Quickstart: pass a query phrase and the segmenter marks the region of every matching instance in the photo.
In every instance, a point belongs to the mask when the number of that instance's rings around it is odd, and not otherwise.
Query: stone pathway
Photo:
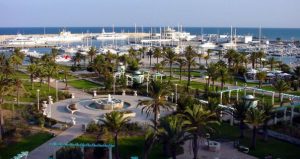
[[[257,158],[244,153],[238,151],[237,149],[233,148],[233,142],[222,142],[221,144],[221,148],[219,152],[215,152],[209,151],[204,148],[204,141],[199,145],[201,145],[198,151],[198,158],[201,159],[255,159]],[[184,145],[184,154],[177,156],[178,159],[192,159],[193,157],[191,142],[190,141],[186,141]]]
[[[71,141],[79,136],[83,134],[83,132],[80,125],[76,125],[69,128],[60,134],[46,142],[29,153],[28,157],[26,158],[31,159],[47,159],[52,155],[58,150],[61,148],[59,147],[50,146],[50,143],[56,142],[67,143]]]

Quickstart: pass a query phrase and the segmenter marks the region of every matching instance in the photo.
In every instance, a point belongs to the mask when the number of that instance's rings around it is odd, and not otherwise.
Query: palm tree
[[[275,58],[273,57],[272,57],[268,59],[268,62],[270,66],[271,71],[272,71],[274,67],[277,62]]]
[[[154,121],[154,127],[155,131],[157,131],[159,115],[161,109],[170,109],[172,106],[172,104],[168,102],[165,98],[169,93],[169,88],[168,84],[164,83],[157,82],[153,80],[151,80],[149,87],[149,92],[150,96],[152,99],[143,100],[138,103],[137,107],[142,106],[142,113],[145,111],[148,117],[150,114],[154,114],[154,118],[153,123]]]
[[[208,60],[210,59],[210,55],[208,54],[204,56],[205,62],[206,62],[206,66],[208,66]]]
[[[27,71],[30,75],[31,87],[32,91],[34,89],[34,85],[33,81],[35,77],[37,77],[38,68],[36,64],[31,64],[27,67]]]
[[[263,111],[255,108],[250,108],[248,112],[246,114],[246,122],[252,126],[253,127],[252,138],[251,148],[255,150],[256,146],[256,132],[258,127],[263,124],[266,118],[266,117]]]
[[[252,69],[253,69],[257,68],[254,66],[256,66],[257,58],[257,53],[256,52],[252,52],[250,55],[250,57],[249,57],[252,64]]]
[[[221,79],[221,90],[223,90],[224,86],[225,83],[228,77],[228,69],[225,67],[219,67],[218,72]]]
[[[153,53],[152,49],[150,49],[147,53],[148,56],[150,60],[150,68],[151,66],[151,65]]]
[[[177,55],[171,48],[167,48],[166,52],[163,53],[164,62],[167,63],[169,63],[170,78],[169,80],[171,79],[172,75],[172,67],[173,63],[177,60]]]
[[[14,83],[13,79],[7,78],[1,74],[0,75],[0,140],[3,140],[4,128],[4,120],[2,108],[2,104],[4,103],[4,97],[11,93],[12,92],[14,87]]]
[[[153,55],[153,57],[157,59],[156,63],[158,63],[158,59],[162,56],[162,52],[160,48],[158,47],[157,46],[154,50]]]
[[[147,129],[145,136],[144,149],[143,155],[143,159],[147,159],[150,152],[158,137],[156,131],[152,131],[151,129]]]
[[[192,128],[185,128],[185,123],[182,118],[180,118],[176,116],[170,116],[168,117],[163,119],[161,122],[160,126],[161,128],[158,133],[160,140],[163,144],[164,150],[164,152],[168,157],[170,153],[172,157],[172,159],[176,159],[176,153],[178,149],[182,144],[183,146],[184,142],[191,139],[191,136],[189,135],[185,135],[188,130]]]
[[[188,76],[187,89],[188,89],[190,85],[191,75],[191,67],[195,65],[195,58],[197,55],[195,51],[192,47],[193,46],[187,46],[184,52],[184,56],[187,64],[188,70]]]
[[[162,69],[163,71],[163,67],[161,63],[157,63],[155,64],[153,69],[157,71],[155,72],[160,72]]]
[[[239,120],[240,136],[240,138],[244,138],[244,130],[245,124],[246,114],[250,106],[251,102],[250,101],[248,105],[244,99],[242,102],[236,102],[233,107],[234,107],[234,110],[232,115],[233,115],[236,120]]]
[[[262,84],[264,80],[265,80],[267,76],[266,72],[260,71],[262,72],[258,72],[256,75],[256,76],[259,81],[259,88],[262,88]]]
[[[124,114],[120,112],[116,111],[113,111],[113,112],[105,114],[104,119],[101,119],[99,120],[103,122],[103,126],[107,128],[108,130],[112,132],[114,136],[115,150],[115,159],[119,159],[120,158],[119,154],[118,139],[118,135],[119,133],[125,126],[130,120],[128,117],[124,117]]]
[[[217,53],[219,60],[221,60],[221,56],[223,55],[223,51],[221,50],[220,49]]]
[[[262,103],[264,104],[258,105],[258,108],[263,111],[266,118],[265,119],[263,125],[264,137],[264,141],[267,141],[268,139],[268,124],[269,120],[273,119],[272,118],[272,114],[273,106],[271,104],[267,103]]]
[[[295,66],[294,73],[296,76],[297,78],[298,76],[298,83],[300,83],[300,66],[297,66],[296,68]]]
[[[59,67],[55,62],[51,61],[49,62],[44,62],[42,65],[42,73],[46,78],[47,76],[48,87],[48,91],[50,91],[50,83],[51,77],[53,77],[57,75],[57,72]]]
[[[54,62],[55,60],[58,55],[58,49],[54,48],[52,48],[51,51],[51,57]]]
[[[273,85],[276,91],[277,90],[279,92],[280,104],[281,107],[283,105],[283,101],[281,97],[283,95],[281,94],[289,90],[290,88],[288,84],[283,80],[277,80]]]
[[[82,54],[80,52],[76,52],[75,56],[73,56],[72,61],[74,62],[74,66],[77,66],[79,63],[80,65],[80,63],[83,58],[82,59]]]
[[[20,51],[19,47],[18,49],[17,47],[14,51],[14,52],[10,57],[10,59],[9,57],[11,63],[16,66],[17,71],[19,67],[20,64],[21,66],[25,57],[25,55],[21,52]]]
[[[90,57],[90,63],[92,63],[94,58],[96,55],[96,48],[95,47],[91,47],[88,52],[88,56]]]
[[[185,65],[186,67],[186,60],[182,58],[179,58],[175,61],[178,63],[179,67],[180,83],[181,82],[182,76],[182,69]]]
[[[198,151],[199,147],[198,140],[199,137],[203,137],[208,131],[212,131],[214,130],[211,126],[212,123],[216,123],[218,124],[220,123],[216,121],[216,114],[208,110],[204,110],[200,105],[194,105],[187,107],[187,108],[184,112],[179,114],[184,120],[186,128],[187,127],[191,129],[189,131],[192,135],[192,143],[193,155],[194,155],[193,159],[197,159],[198,157]]]
[[[14,72],[15,71],[13,66],[11,65],[10,60],[11,59],[6,59],[2,62],[1,69],[1,74],[2,74],[6,77],[4,78],[8,78],[8,76],[12,75]]]
[[[262,67],[262,58],[266,57],[265,56],[265,54],[261,49],[258,53],[257,51],[257,58],[259,59],[260,63],[260,67]]]
[[[236,52],[234,49],[229,49],[228,51],[227,49],[226,55],[225,53],[224,58],[227,58],[228,62],[228,66],[231,67],[232,62],[237,53]]]
[[[247,70],[248,61],[247,56],[245,54],[241,54],[240,57],[240,59],[239,59],[241,63],[244,63],[244,66]]]
[[[207,68],[207,73],[208,79],[207,83],[209,88],[210,84],[210,80],[212,80],[213,84],[214,87],[214,81],[217,79],[218,75],[218,68],[216,64],[212,63],[210,63]]]
[[[16,78],[15,80],[14,78],[14,89],[16,92],[17,106],[19,106],[20,92],[22,88],[23,91],[26,90],[23,84],[21,79]]]

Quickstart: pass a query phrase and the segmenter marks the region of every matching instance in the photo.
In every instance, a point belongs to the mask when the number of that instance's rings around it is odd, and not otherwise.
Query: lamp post
[[[39,94],[40,90],[38,88],[37,91],[37,108],[39,112],[39,101],[40,103],[39,98]]]
[[[114,75],[113,78],[113,92],[115,96],[115,89],[116,79],[116,75]]]
[[[178,95],[177,88],[178,84],[175,84],[175,102],[177,105]]]
[[[174,93],[171,93],[171,99],[172,103],[175,101],[173,100],[174,98]]]
[[[209,149],[209,144],[210,134],[208,133],[206,133],[207,145],[208,147],[207,148]]]
[[[147,78],[146,85],[147,89],[146,87],[147,96],[148,96],[149,90],[149,76]]]
[[[56,91],[56,102],[58,102],[58,81],[56,79],[55,83]]]

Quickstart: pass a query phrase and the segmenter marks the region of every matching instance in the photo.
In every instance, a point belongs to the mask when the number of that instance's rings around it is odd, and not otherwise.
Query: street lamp
[[[55,83],[56,91],[56,102],[58,102],[58,81],[56,79]]]
[[[40,90],[38,88],[37,91],[37,108],[39,112],[39,101],[40,103],[39,98],[39,94]]]
[[[171,99],[172,103],[175,101],[173,100],[174,98],[174,93],[171,93]]]
[[[177,88],[178,84],[175,84],[175,102],[177,105],[178,95]]]
[[[243,97],[244,102],[246,107],[252,108],[256,108],[256,107],[258,103],[258,99],[257,101],[253,95],[247,95]]]
[[[116,75],[114,75],[113,78],[113,92],[115,96],[115,89],[116,79]]]
[[[146,86],[147,88],[146,89],[147,95],[148,97],[149,89],[149,77],[148,75],[146,82]]]
[[[210,134],[208,133],[207,132],[205,137],[207,140],[207,144],[209,150],[209,144]]]

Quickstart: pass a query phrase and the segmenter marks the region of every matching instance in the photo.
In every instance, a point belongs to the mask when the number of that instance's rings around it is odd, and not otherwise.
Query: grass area
[[[130,156],[138,156],[140,159],[142,156],[144,141],[144,137],[142,136],[127,136],[125,137],[120,137],[119,140],[119,146],[120,154],[122,158],[130,158]],[[86,134],[85,134],[73,140],[72,143],[95,143],[96,140],[94,136]],[[162,146],[160,145],[155,145],[152,150],[148,158],[151,159],[161,159],[165,158],[162,156]],[[114,142],[109,142],[112,143]]]
[[[101,87],[103,85],[98,84],[85,80],[73,80],[68,82],[69,85],[74,87],[78,89],[88,89]]]
[[[298,158],[300,154],[299,148],[295,145],[282,141],[274,139],[270,137],[267,141],[263,141],[263,137],[261,135],[257,135],[257,143],[256,148],[255,150],[251,150],[250,149],[249,154],[255,156],[259,158],[263,158],[268,155],[272,154],[274,158],[289,159],[294,158]],[[226,123],[224,123],[219,126],[216,126],[217,134],[212,137],[215,138],[224,138],[232,140],[238,139],[239,135],[239,131],[238,127],[232,126]],[[245,133],[245,138],[241,140],[240,141],[241,144],[250,147],[251,143],[252,131],[250,130],[246,130]]]
[[[5,147],[1,147],[0,150],[0,159],[10,159],[21,152],[26,151],[30,151],[47,141],[52,137],[51,134],[45,132],[41,132],[22,139],[18,142]]]

